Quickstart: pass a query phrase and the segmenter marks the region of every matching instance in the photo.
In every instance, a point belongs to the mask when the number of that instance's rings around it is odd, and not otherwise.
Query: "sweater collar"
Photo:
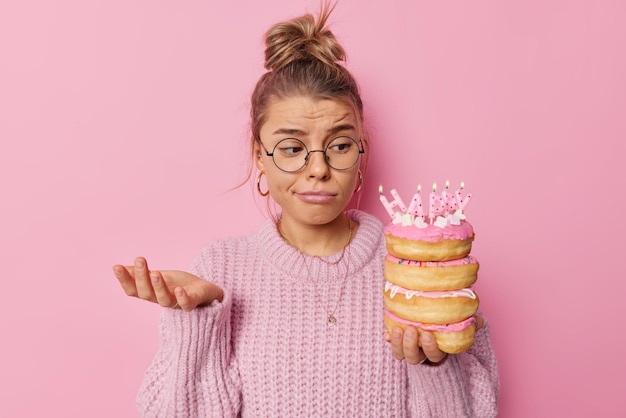
[[[308,279],[312,281],[329,282],[344,279],[348,267],[348,274],[353,274],[361,270],[366,263],[372,260],[379,247],[382,243],[384,226],[377,218],[364,212],[356,210],[350,210],[347,215],[359,225],[350,245],[346,249],[344,259],[336,264],[328,264],[338,260],[341,256],[341,252],[325,257],[304,256],[281,237],[273,220],[267,220],[261,227],[258,234],[262,256],[278,270],[284,274],[302,280]]]

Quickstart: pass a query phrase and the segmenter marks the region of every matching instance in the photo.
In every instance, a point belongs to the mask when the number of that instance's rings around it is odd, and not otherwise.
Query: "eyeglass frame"
[[[356,165],[359,160],[358,156],[355,160],[353,164],[346,168],[339,169],[332,166],[329,162],[329,158],[325,151],[332,142],[339,138],[348,138],[356,144],[358,148],[358,155],[360,155],[366,153],[361,140],[358,141],[351,137],[346,135],[339,135],[339,136],[332,138],[325,147],[324,149],[312,150],[309,151],[305,143],[300,139],[291,137],[280,139],[273,148],[271,153],[267,151],[267,149],[259,137],[257,139],[268,157],[271,157],[274,164],[281,171],[289,173],[295,173],[300,171],[305,168],[308,163],[310,154],[314,152],[322,152],[324,155],[324,160],[329,167],[339,171],[345,171],[350,169]],[[287,140],[296,140],[302,144],[307,153],[304,159],[304,164],[296,170],[289,171],[279,167],[274,158],[275,148],[282,142]]]

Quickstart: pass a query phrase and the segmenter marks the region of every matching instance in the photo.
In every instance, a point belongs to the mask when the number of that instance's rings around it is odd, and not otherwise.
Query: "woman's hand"
[[[389,331],[384,333],[384,339],[391,344],[394,357],[400,360],[405,360],[410,364],[419,364],[427,361],[431,364],[435,364],[440,363],[446,359],[447,353],[441,351],[438,347],[434,336],[431,332],[425,331],[418,332],[417,328],[411,326],[407,326],[404,331],[399,327],[394,327],[390,335]],[[474,315],[476,322],[476,331],[483,327],[484,321],[481,315]]]
[[[420,364],[427,360],[433,364],[439,363],[446,359],[447,354],[439,350],[435,339],[431,332],[425,331],[419,332],[414,326],[407,326],[404,330],[399,327],[394,327],[390,335],[389,331],[384,333],[384,339],[391,344],[393,356],[399,360],[405,360],[409,364]]]
[[[114,273],[127,295],[159,304],[164,307],[174,308],[179,307],[186,311],[190,311],[197,307],[209,305],[215,299],[222,301],[223,295],[221,288],[192,274],[182,271],[167,270],[159,271],[150,271],[144,257],[137,257],[133,266],[127,266],[117,265],[113,266]]]

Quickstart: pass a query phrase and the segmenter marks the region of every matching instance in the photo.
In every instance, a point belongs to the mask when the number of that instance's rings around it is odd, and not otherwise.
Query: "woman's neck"
[[[277,226],[280,234],[290,245],[296,248],[303,253],[312,256],[329,256],[342,251],[349,243],[354,234],[357,225],[344,213],[343,213],[328,224],[320,225],[311,225],[298,222],[291,218],[285,216],[279,220]]]

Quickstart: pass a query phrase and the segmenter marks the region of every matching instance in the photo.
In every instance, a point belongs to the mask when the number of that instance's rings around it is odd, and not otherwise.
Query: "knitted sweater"
[[[137,399],[140,414],[147,417],[460,417],[495,417],[498,385],[496,362],[486,326],[477,332],[474,346],[468,352],[450,356],[440,365],[411,365],[393,358],[390,345],[383,340],[383,307],[382,303],[384,244],[383,225],[374,216],[352,210],[348,215],[360,225],[342,260],[335,264],[342,253],[323,258],[304,256],[281,238],[274,223],[268,220],[257,232],[245,237],[219,240],[206,247],[192,265],[191,272],[220,286],[224,292],[223,302],[188,312],[165,308],[160,323],[161,346],[147,371]],[[329,328],[326,320],[335,307],[336,325]]]

